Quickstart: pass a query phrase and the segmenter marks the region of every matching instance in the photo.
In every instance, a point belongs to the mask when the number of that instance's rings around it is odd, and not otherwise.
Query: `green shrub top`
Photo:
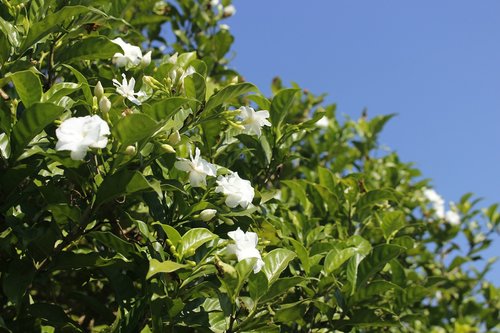
[[[472,194],[465,194],[458,203],[447,203],[411,163],[402,162],[395,152],[379,152],[377,139],[391,115],[338,120],[335,105],[324,105],[321,97],[294,86],[286,89],[278,78],[274,80],[269,98],[230,67],[227,56],[234,38],[223,20],[236,12],[229,0],[179,0],[175,2],[119,0],[1,0],[0,11],[0,332],[462,332],[499,331],[499,289],[484,279],[494,261],[482,262],[482,251],[488,248],[500,224],[498,204],[480,210]]]

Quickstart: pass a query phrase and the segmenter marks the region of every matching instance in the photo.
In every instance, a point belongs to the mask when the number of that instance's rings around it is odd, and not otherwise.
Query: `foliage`
[[[460,216],[460,222],[439,215],[423,192],[431,186],[412,164],[403,163],[395,152],[381,153],[376,139],[391,116],[338,120],[334,104],[323,106],[321,98],[294,86],[285,89],[276,78],[269,99],[228,66],[228,55],[233,37],[221,20],[234,12],[230,1],[180,0],[172,4],[160,1],[90,0],[2,0],[0,6],[0,332],[355,332],[461,332],[498,331],[499,289],[484,279],[494,260],[484,263],[481,254],[490,244],[500,225],[498,204],[481,210],[472,194],[467,194],[451,209]],[[243,106],[270,112],[247,112],[244,118],[238,109]],[[63,122],[67,136],[62,145]]]

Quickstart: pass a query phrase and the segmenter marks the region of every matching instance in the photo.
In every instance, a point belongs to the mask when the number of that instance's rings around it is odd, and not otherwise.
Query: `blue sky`
[[[380,142],[398,152],[403,160],[416,162],[426,178],[432,178],[436,190],[448,201],[458,201],[462,194],[472,192],[483,198],[486,205],[499,201],[500,178],[498,173],[500,162],[500,55],[500,2],[496,0],[467,1],[463,0],[419,1],[381,0],[314,0],[310,1],[282,0],[235,0],[236,15],[227,21],[235,37],[233,66],[250,82],[255,83],[267,94],[272,77],[279,75],[287,85],[293,81],[315,93],[328,93],[327,102],[337,104],[338,114],[357,118],[366,106],[369,116],[392,113],[399,114],[387,125]],[[500,251],[500,241],[497,237],[488,255],[497,255]],[[492,275],[500,276],[498,262]]]

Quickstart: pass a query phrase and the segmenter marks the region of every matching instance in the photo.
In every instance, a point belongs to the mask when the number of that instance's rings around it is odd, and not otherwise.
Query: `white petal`
[[[177,161],[174,163],[174,167],[182,171],[189,172],[192,170],[192,166],[190,161],[183,159],[179,161]]]
[[[195,171],[191,171],[189,175],[190,183],[192,187],[199,187],[206,186],[206,175]]]

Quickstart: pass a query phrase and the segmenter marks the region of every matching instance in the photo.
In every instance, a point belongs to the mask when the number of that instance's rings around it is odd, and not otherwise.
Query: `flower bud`
[[[94,95],[98,98],[96,99],[100,100],[102,96],[103,98],[104,91],[103,87],[100,81],[98,81],[94,89]]]
[[[168,138],[168,142],[173,145],[174,145],[178,144],[181,140],[181,137],[179,131],[174,131],[176,132],[171,133]]]
[[[151,62],[151,51],[149,51],[142,57],[140,65],[143,67],[144,67],[148,66]]]
[[[163,152],[168,153],[175,153],[175,150],[171,145],[167,144],[163,144],[160,146]]]
[[[217,211],[218,210],[212,209],[204,209],[200,214],[200,219],[203,221],[207,222],[209,221],[216,215]]]
[[[130,145],[126,147],[125,152],[126,155],[135,155],[136,151],[136,150],[135,146],[131,145]]]
[[[154,77],[145,75],[144,77],[143,75],[143,82],[152,88],[157,89],[158,89],[162,88],[162,84],[157,80]]]
[[[233,16],[236,12],[236,10],[234,6],[232,5],[228,5],[223,8],[223,17],[228,17]]]
[[[110,100],[105,96],[102,96],[102,97],[99,102],[99,107],[100,111],[104,114],[108,113],[111,108],[112,105]]]

